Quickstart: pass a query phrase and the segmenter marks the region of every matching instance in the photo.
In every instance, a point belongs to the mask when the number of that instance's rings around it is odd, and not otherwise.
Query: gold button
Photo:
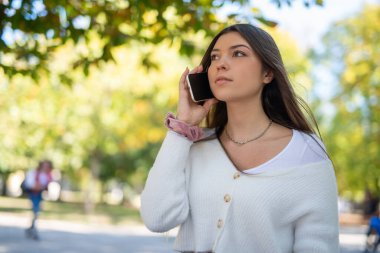
[[[224,197],[224,201],[228,203],[229,202],[231,201],[231,196],[228,194],[227,193]]]
[[[238,179],[240,177],[240,173],[238,172],[236,172],[233,177],[234,179]]]
[[[223,220],[221,219],[219,219],[217,223],[217,227],[220,228],[223,226]]]

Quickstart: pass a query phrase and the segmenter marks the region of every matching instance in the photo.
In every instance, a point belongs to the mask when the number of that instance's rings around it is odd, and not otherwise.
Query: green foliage
[[[375,195],[380,196],[380,147],[379,143],[380,137],[380,73],[379,68],[380,50],[378,43],[380,36],[380,6],[367,6],[357,16],[337,23],[325,37],[326,46],[324,52],[319,55],[319,61],[333,71],[339,83],[335,96],[332,100],[336,110],[335,116],[328,125],[329,130],[326,142],[336,166],[339,188],[342,194],[348,194],[352,196],[368,188]]]
[[[294,0],[286,0],[282,1],[280,0],[272,0],[272,2],[276,4],[279,8],[280,7],[284,4],[291,6],[294,2]],[[313,0],[311,1],[304,1],[304,5],[307,7],[314,5],[323,6],[323,0]]]
[[[71,68],[82,67],[84,73],[88,74],[90,66],[99,66],[100,62],[114,60],[113,48],[134,42],[153,44],[158,44],[164,41],[181,44],[180,53],[187,55],[193,55],[197,50],[197,42],[192,36],[200,31],[204,32],[204,37],[210,38],[226,24],[233,22],[249,22],[255,19],[269,26],[275,26],[275,22],[267,20],[257,8],[247,14],[230,12],[227,18],[222,19],[217,17],[217,11],[222,7],[233,5],[250,9],[250,2],[246,0],[214,1],[195,1],[191,0],[159,1],[146,0],[142,1],[108,0],[63,1],[59,0],[5,0],[0,2],[0,65],[7,76],[12,77],[18,73],[31,76],[37,82],[41,72],[49,72],[48,65],[54,52],[60,46],[70,43],[77,45],[86,45],[88,50],[82,51],[70,65]],[[150,52],[147,52],[141,62],[148,67],[157,66],[150,59]],[[90,45],[94,36],[101,38],[101,42],[96,49]],[[286,4],[290,5],[294,1],[284,0],[272,1],[279,6]],[[322,0],[312,1],[304,0],[305,5],[322,5]],[[65,76],[60,76],[62,80],[71,83]]]
[[[100,167],[95,176],[103,182],[113,179],[123,182],[127,182],[139,189],[145,180],[146,172],[152,164],[164,134],[163,119],[167,111],[175,109],[177,85],[180,73],[185,69],[186,61],[181,60],[177,53],[177,48],[162,44],[156,47],[151,57],[160,66],[159,70],[147,70],[139,65],[147,46],[134,45],[129,49],[115,49],[115,62],[102,65],[100,68],[93,68],[86,78],[80,70],[65,74],[74,83],[71,87],[59,84],[58,76],[65,72],[67,64],[76,54],[72,46],[61,47],[55,54],[50,63],[52,75],[40,77],[38,85],[31,78],[19,75],[10,80],[0,76],[2,83],[0,97],[1,104],[0,111],[0,137],[3,141],[0,145],[0,171],[20,169],[24,169],[35,166],[36,160],[46,157],[52,159],[57,167],[62,170],[65,176],[78,183],[83,179],[80,175],[91,167],[91,159],[96,158]],[[136,182],[135,172],[141,174]]]

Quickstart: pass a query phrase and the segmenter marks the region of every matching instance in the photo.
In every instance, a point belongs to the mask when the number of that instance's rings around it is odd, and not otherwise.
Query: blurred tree
[[[275,22],[267,20],[258,8],[253,7],[249,0],[198,1],[188,0],[162,1],[148,0],[137,1],[115,0],[102,0],[68,1],[56,0],[52,1],[36,0],[2,0],[0,4],[0,64],[7,76],[11,77],[18,73],[29,75],[36,81],[41,74],[41,70],[48,71],[47,65],[51,59],[52,53],[60,46],[69,42],[75,45],[81,45],[85,47],[70,65],[75,68],[81,66],[86,74],[92,64],[99,66],[99,62],[115,59],[111,49],[132,41],[156,44],[166,40],[181,45],[180,52],[187,55],[192,55],[197,47],[197,41],[193,40],[193,35],[201,31],[205,38],[212,36],[227,23],[236,22],[242,22],[254,19],[273,27]],[[239,12],[227,11],[227,18],[221,19],[216,14],[221,7],[229,8],[228,6],[239,7]],[[151,52],[146,52],[141,62],[148,67],[156,66],[150,59]],[[293,0],[272,0],[271,2],[279,7],[292,4]],[[303,0],[305,6],[318,5],[323,5],[323,0]],[[96,48],[91,46],[94,35],[101,38]],[[242,8],[249,9],[248,15],[241,11]],[[62,75],[61,79],[68,82],[71,80]]]
[[[115,62],[103,64],[98,68],[93,68],[87,77],[79,70],[67,73],[73,80],[72,87],[60,85],[58,76],[66,71],[67,65],[76,53],[72,46],[68,45],[58,48],[49,64],[52,74],[40,76],[38,86],[30,77],[17,75],[11,81],[0,75],[1,84],[0,101],[0,138],[4,141],[0,142],[0,172],[3,173],[17,169],[26,169],[35,165],[36,159],[49,158],[53,160],[57,167],[63,169],[64,175],[79,185],[84,185],[89,199],[93,199],[99,182],[106,184],[110,179],[115,179],[119,182],[127,182],[137,190],[142,188],[146,173],[154,158],[159,144],[165,133],[162,125],[163,117],[168,109],[174,109],[179,75],[189,61],[181,59],[174,47],[167,44],[156,46],[151,58],[161,66],[159,70],[148,71],[139,64],[147,47],[134,44],[130,49],[122,48],[115,50]]]
[[[370,5],[364,8],[362,12],[355,17],[336,23],[326,35],[324,39],[325,45],[323,50],[317,54],[319,63],[330,69],[338,81],[338,85],[335,90],[336,94],[331,101],[335,107],[333,115],[325,122],[329,133],[326,137],[326,143],[335,164],[340,193],[353,197],[359,193],[362,197],[366,188],[375,196],[380,197],[380,88],[380,48],[378,44],[380,37],[380,6]]]

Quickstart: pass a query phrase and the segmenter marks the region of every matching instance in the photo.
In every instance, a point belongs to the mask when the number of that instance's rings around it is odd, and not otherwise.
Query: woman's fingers
[[[189,73],[190,74],[198,73],[198,67],[196,67],[192,69]]]
[[[189,70],[188,66],[182,74],[180,80],[180,88],[186,90],[190,89],[188,87],[186,78],[188,74],[191,74],[198,73],[202,72],[204,66],[200,65],[198,66],[191,70]]]
[[[199,73],[202,72],[203,68],[202,65],[200,65],[196,67],[189,72],[189,74]]]
[[[185,89],[187,88],[186,81],[186,77],[189,73],[189,70],[187,66],[185,70],[182,74],[180,80],[180,88]]]
[[[205,117],[207,113],[210,109],[212,105],[219,101],[215,99],[210,99],[206,101],[202,105],[197,103],[193,102],[190,96],[190,93],[186,78],[188,74],[200,73],[204,68],[200,65],[191,70],[190,71],[187,67],[182,74],[179,83],[179,98],[177,112],[177,118],[191,125],[197,125]]]

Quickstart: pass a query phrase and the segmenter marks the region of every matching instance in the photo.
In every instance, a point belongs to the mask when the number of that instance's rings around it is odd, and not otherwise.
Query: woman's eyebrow
[[[234,45],[229,48],[230,50],[233,49],[240,47],[245,47],[250,50],[252,49],[248,46],[243,44],[236,44],[238,45]],[[221,50],[217,48],[213,48],[215,49],[212,49],[212,51],[219,51]]]

